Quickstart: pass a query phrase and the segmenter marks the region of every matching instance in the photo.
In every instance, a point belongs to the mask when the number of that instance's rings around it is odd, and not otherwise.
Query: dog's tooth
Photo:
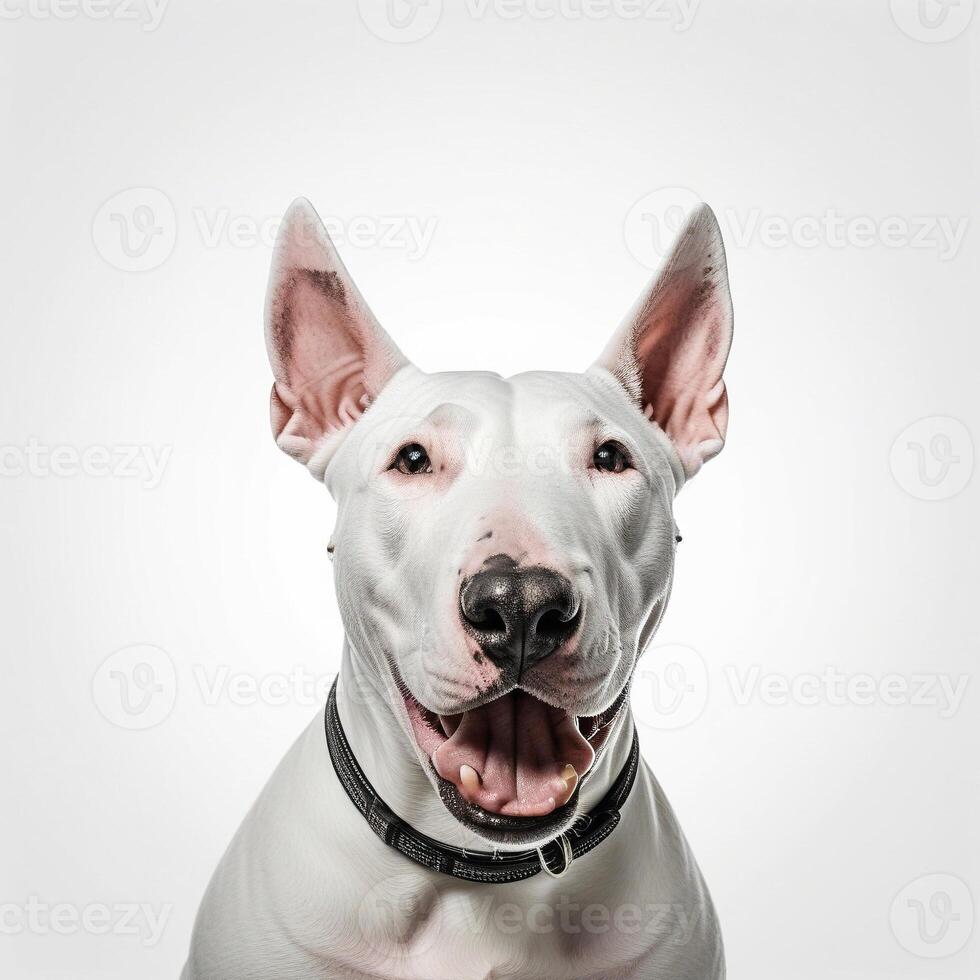
[[[468,765],[463,764],[460,768],[460,781],[465,792],[470,795],[474,795],[480,790],[480,778],[476,771]]]
[[[561,776],[566,785],[567,791],[570,794],[574,789],[578,781],[578,774],[574,767],[570,764],[566,764]]]
[[[564,788],[557,795],[555,801],[555,806],[563,806],[570,799],[578,781],[578,773],[572,765],[567,764],[557,778],[559,779]]]

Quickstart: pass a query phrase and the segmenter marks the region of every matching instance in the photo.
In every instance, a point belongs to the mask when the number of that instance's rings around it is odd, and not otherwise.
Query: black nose
[[[551,654],[577,630],[579,619],[579,604],[571,584],[564,576],[541,566],[519,569],[512,558],[497,555],[486,562],[482,570],[464,581],[460,591],[460,604],[465,628],[475,637],[484,653],[501,666],[512,666],[519,672]]]

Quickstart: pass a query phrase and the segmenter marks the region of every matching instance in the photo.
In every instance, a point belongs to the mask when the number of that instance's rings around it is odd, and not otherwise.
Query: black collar
[[[498,853],[457,848],[435,840],[415,830],[392,812],[376,792],[358,764],[348,743],[338,714],[335,681],[328,698],[325,715],[326,740],[334,769],[346,793],[372,829],[385,843],[417,863],[436,871],[470,881],[494,883],[507,883],[529,878],[543,870],[556,877],[563,875],[573,860],[589,852],[610,835],[620,821],[620,811],[633,786],[639,761],[638,739],[635,730],[628,759],[605,796],[588,814],[578,819],[574,827],[542,847],[519,852]]]

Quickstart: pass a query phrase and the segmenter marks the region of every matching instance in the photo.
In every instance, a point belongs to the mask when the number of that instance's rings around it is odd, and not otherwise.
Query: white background
[[[423,368],[580,369],[591,361],[649,276],[655,238],[693,196],[715,207],[727,242],[737,328],[728,374],[732,411],[728,445],[678,500],[682,542],[674,600],[635,690],[646,755],[674,803],[719,907],[733,979],[974,978],[980,961],[971,894],[978,898],[977,665],[978,480],[969,481],[978,423],[977,181],[980,15],[901,0],[749,2],[654,3],[639,20],[630,1],[430,2],[389,24],[383,2],[169,2],[158,24],[150,7],[2,0],[3,355],[0,359],[3,644],[0,973],[17,978],[170,978],[180,971],[198,901],[221,852],[274,765],[317,709],[317,697],[289,682],[284,699],[231,690],[231,677],[328,676],[337,668],[342,635],[325,548],[334,514],[328,494],[272,445],[261,313],[273,223],[298,193],[339,223],[338,245],[364,295],[406,352]],[[159,940],[130,934],[115,907],[135,902],[167,915]],[[161,480],[122,459],[129,445],[166,461]],[[803,687],[786,698],[744,684],[772,675]],[[110,906],[108,930],[75,922],[99,905]],[[435,228],[426,248],[407,247],[410,227]],[[965,681],[967,691],[954,710],[939,684]],[[674,715],[662,696],[679,679],[685,707]],[[843,700],[821,679],[829,667],[846,679]],[[914,699],[899,692],[922,674],[933,685]],[[943,244],[940,221],[966,232],[959,245]],[[28,914],[32,901],[65,918]]]

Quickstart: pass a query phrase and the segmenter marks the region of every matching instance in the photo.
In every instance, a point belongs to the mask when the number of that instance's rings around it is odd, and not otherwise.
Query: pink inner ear
[[[326,464],[331,448],[318,452],[325,437],[345,429],[359,417],[384,386],[407,361],[377,323],[344,268],[317,214],[307,200],[297,199],[285,215],[276,244],[266,304],[266,340],[275,382],[272,393],[271,416],[277,443],[286,452],[308,465],[316,457],[315,473]]]
[[[726,299],[708,278],[712,270],[705,267],[700,283],[684,275],[655,290],[638,318],[638,334],[635,347],[645,414],[657,422],[677,446],[689,476],[697,470],[702,462],[720,450],[727,427],[727,397],[722,376],[730,334],[730,309]]]
[[[716,219],[708,206],[703,204],[689,216],[664,265],[596,363],[616,376],[646,414],[668,435],[680,456],[686,476],[694,475],[704,461],[717,453],[723,446],[728,417],[727,398],[722,376],[731,340],[732,314],[723,244]]]
[[[271,342],[276,378],[273,403],[273,425],[279,427],[278,435],[288,426],[287,435],[313,442],[329,432],[339,430],[359,417],[370,399],[367,365],[370,345],[378,346],[376,339],[364,337],[362,327],[349,308],[347,292],[338,272],[298,269],[288,274],[279,286],[273,304],[275,314],[271,324]]]

